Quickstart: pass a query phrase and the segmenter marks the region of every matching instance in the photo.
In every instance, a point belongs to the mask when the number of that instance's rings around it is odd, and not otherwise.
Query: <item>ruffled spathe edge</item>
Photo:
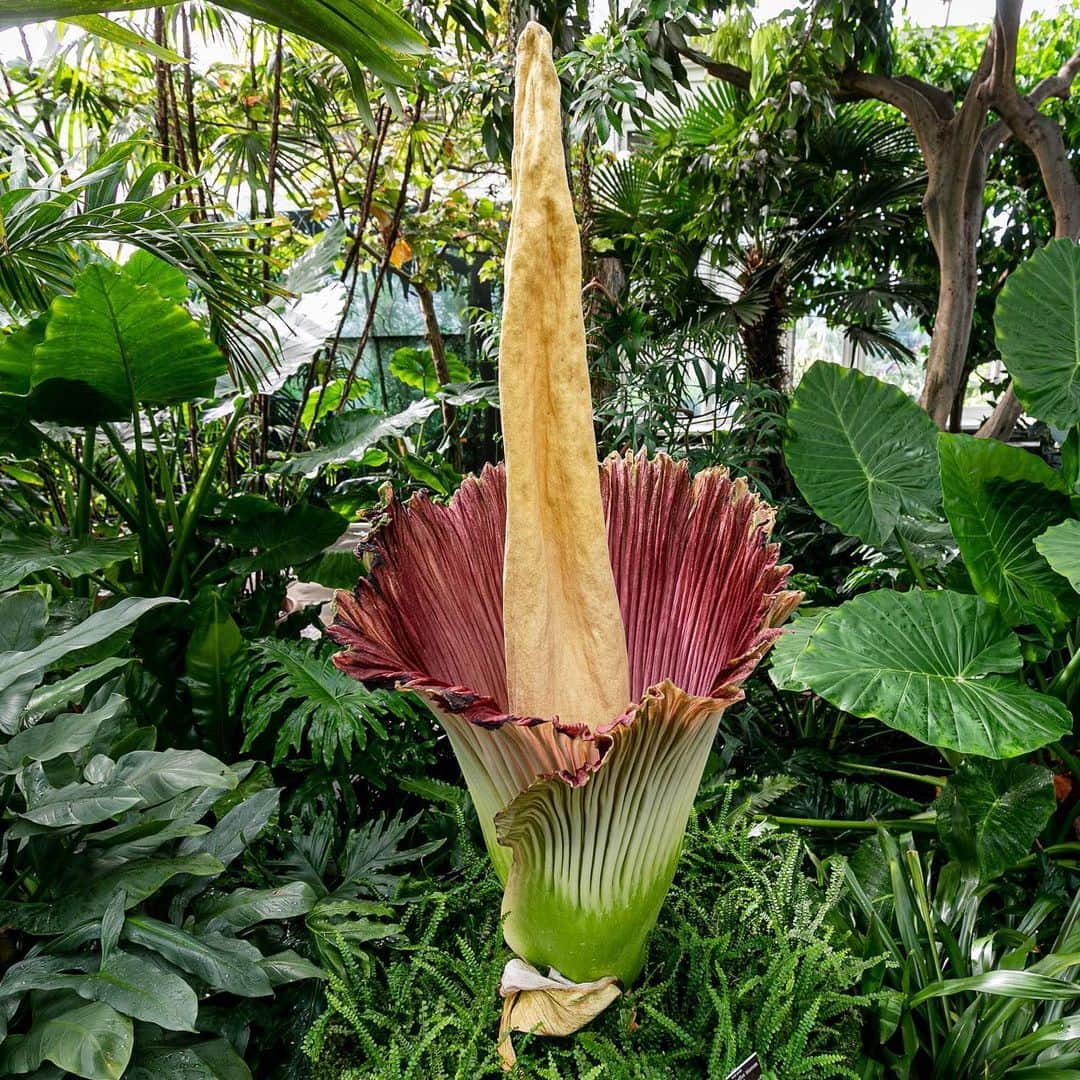
[[[667,679],[701,697],[745,677],[775,637],[775,631],[799,600],[783,588],[790,567],[777,564],[778,546],[768,541],[774,513],[739,480],[732,480],[724,469],[708,469],[691,478],[687,467],[662,454],[650,459],[644,453],[608,456],[600,471],[612,566],[623,616],[631,665],[631,701],[639,701],[647,689]],[[538,717],[515,717],[508,711],[502,624],[502,576],[505,535],[505,476],[502,467],[486,466],[478,477],[467,476],[448,505],[438,505],[420,493],[403,504],[390,498],[382,524],[362,547],[374,556],[374,569],[352,594],[338,593],[337,616],[328,635],[348,650],[334,658],[337,667],[358,679],[404,683],[442,698],[443,707],[485,727],[536,724]]]

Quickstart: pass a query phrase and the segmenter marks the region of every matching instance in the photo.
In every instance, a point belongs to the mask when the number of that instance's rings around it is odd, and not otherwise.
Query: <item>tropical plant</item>
[[[509,1075],[535,1078],[606,1077],[615,1080],[705,1077],[722,1080],[741,1062],[756,1054],[765,1076],[848,1077],[856,1075],[860,1015],[875,998],[861,995],[856,984],[877,970],[876,957],[856,960],[835,928],[842,874],[837,866],[823,890],[802,871],[803,844],[750,820],[751,802],[727,788],[708,816],[693,819],[687,832],[685,855],[651,941],[643,979],[589,1029],[573,1040],[552,1043],[526,1035],[515,1037],[516,1062]],[[495,912],[501,886],[479,847],[460,846],[461,867],[400,906],[394,934],[354,945],[342,970],[329,973],[328,1008],[306,1040],[317,1080],[436,1075],[499,1076],[505,1068],[486,1032],[497,1023],[496,990],[507,955]]]
[[[933,856],[922,856],[909,835],[896,838],[884,832],[866,841],[844,872],[850,892],[846,900],[864,955],[883,958],[864,977],[864,987],[878,996],[877,1024],[869,1030],[878,1046],[872,1057],[892,1075],[958,1078],[1067,1075],[1080,1064],[1080,988],[1076,983],[1079,895],[1069,898],[1049,882],[1033,896],[954,861],[935,868]],[[992,833],[995,842],[1006,839],[1008,822],[997,822]]]
[[[369,114],[363,69],[369,70],[389,89],[409,82],[401,63],[401,54],[416,54],[425,48],[425,41],[401,16],[395,8],[378,0],[340,0],[332,4],[301,0],[286,7],[261,0],[225,0],[223,6],[318,42],[339,56],[345,65],[358,100]],[[61,19],[73,22],[94,33],[126,41],[123,29],[101,17],[100,12],[154,7],[153,3],[127,0],[121,6],[113,0],[11,0],[0,20],[0,27],[20,26],[33,21]]]
[[[0,1069],[6,1075],[72,1075],[100,1080],[123,1076],[172,1077],[182,1070],[239,1078],[252,1076],[243,1059],[249,1021],[225,1022],[227,1001],[271,997],[276,986],[321,976],[321,971],[291,948],[279,948],[266,924],[304,916],[317,900],[310,887],[299,881],[261,890],[232,886],[227,870],[261,834],[275,813],[279,796],[245,761],[230,767],[199,750],[155,750],[156,730],[142,721],[125,696],[118,671],[132,662],[115,654],[133,622],[175,602],[168,598],[126,599],[71,626],[62,609],[51,612],[43,592],[29,589],[0,598],[3,736],[0,764],[5,786],[3,918],[5,969],[0,985]]]
[[[597,472],[580,304],[577,229],[565,176],[558,83],[547,33],[532,23],[519,41],[517,87],[518,156],[502,335],[500,396],[508,465],[466,481],[447,508],[420,501],[391,508],[389,523],[379,535],[377,569],[352,595],[341,593],[331,637],[347,647],[337,664],[358,679],[395,679],[424,696],[450,735],[477,809],[490,856],[505,886],[504,931],[511,946],[532,964],[551,965],[569,979],[594,983],[581,1011],[545,1033],[570,1032],[611,1000],[614,980],[631,984],[644,963],[646,939],[672,879],[687,816],[723,709],[740,697],[739,685],[770,645],[797,596],[782,590],[787,569],[775,566],[777,550],[766,542],[771,515],[744,487],[717,470],[695,478],[666,458],[612,458]],[[529,1031],[541,1018],[530,1011],[537,998],[582,991],[545,984],[540,992],[512,990],[510,1026]],[[680,596],[722,588],[715,601],[684,610]],[[606,496],[612,547],[608,549],[601,492]],[[566,260],[553,275],[550,252]]]
[[[313,795],[320,776],[328,789],[335,785],[346,815],[354,819],[359,812],[373,815],[386,799],[397,798],[394,787],[411,778],[430,776],[440,759],[431,720],[407,697],[380,689],[368,690],[334,668],[326,644],[266,638],[254,641],[229,669],[230,713],[239,716],[245,733],[241,753],[266,745],[271,764],[302,783],[305,800]]]
[[[991,441],[938,433],[902,392],[854,371],[819,363],[806,374],[790,407],[787,460],[800,490],[822,517],[906,565],[918,588],[909,592],[881,590],[803,617],[776,654],[772,679],[783,689],[812,689],[840,708],[862,716],[872,716],[947,751],[1006,759],[1052,744],[1067,763],[1072,756],[1056,742],[1073,731],[1072,705],[1077,662],[1072,627],[1080,602],[1063,570],[1070,556],[1060,548],[1076,517],[1070,497],[1075,489],[1074,432],[1066,438],[1062,470],[1056,471],[1033,453]],[[997,318],[999,345],[1022,398],[1035,412],[1058,424],[1076,424],[1080,410],[1050,373],[1072,370],[1059,347],[1072,339],[1071,316],[1080,300],[1068,281],[1079,254],[1071,241],[1056,241],[1018,270],[1002,292]],[[942,546],[958,548],[960,560],[942,558]]]

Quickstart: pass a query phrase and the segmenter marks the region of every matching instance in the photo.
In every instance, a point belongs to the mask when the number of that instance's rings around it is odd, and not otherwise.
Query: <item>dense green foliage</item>
[[[623,1078],[722,1077],[754,1051],[770,1077],[854,1077],[859,1038],[858,1008],[870,1002],[855,989],[866,966],[851,954],[835,918],[842,878],[835,870],[822,890],[804,874],[802,844],[794,837],[752,827],[750,798],[735,809],[731,791],[689,833],[679,878],[653,936],[644,978],[585,1033],[557,1043],[514,1035],[519,1064],[510,1075],[549,1078],[587,1076]],[[496,917],[501,888],[476,847],[463,848],[460,866],[437,891],[401,901],[400,925],[388,929],[383,940],[358,948],[341,975],[331,975],[327,995],[331,1007],[309,1035],[308,1047],[316,1062],[316,1078],[496,1076],[503,1074],[491,1033],[498,1025],[497,986],[508,955]]]
[[[466,474],[500,458],[496,357],[510,143],[511,42],[522,10],[475,1],[397,7],[370,0],[294,4],[280,33],[281,4],[195,2],[100,19],[109,4],[19,1],[0,14],[0,27],[31,17],[71,17],[60,36],[0,37],[0,350],[0,1074],[38,1079],[496,1077],[502,942],[497,885],[446,738],[419,701],[339,673],[322,633],[327,595],[371,570],[365,540],[384,514],[386,491],[448,499]],[[812,312],[911,387],[922,379],[902,326],[934,322],[938,262],[924,218],[925,158],[905,119],[881,102],[853,101],[844,72],[904,73],[963,96],[986,38],[983,29],[893,28],[888,5],[829,1],[757,27],[750,12],[700,5],[628,5],[591,33],[585,11],[547,4],[564,84],[572,187],[582,222],[587,317],[599,450],[667,450],[698,469],[724,463],[777,504],[776,538],[807,601],[740,705],[727,711],[643,978],[583,1032],[558,1040],[515,1034],[516,1076],[543,1078],[717,1077],[756,1051],[768,1077],[1080,1076],[1078,673],[1080,669],[1080,247],[1060,239],[1032,151],[1014,138],[996,152],[986,178],[978,292],[964,374],[1000,358],[1028,414],[1023,447],[940,432],[904,390],[840,364],[816,363],[791,387],[784,332]],[[1069,9],[1028,23],[1016,61],[1024,90],[1066,62],[1080,34]],[[1068,95],[1043,104],[1073,153],[1080,116]],[[692,56],[751,74],[686,89]]]

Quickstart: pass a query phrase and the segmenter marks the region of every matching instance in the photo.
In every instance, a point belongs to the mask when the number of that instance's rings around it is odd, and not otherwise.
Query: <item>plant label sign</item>
[[[726,1080],[760,1080],[762,1073],[760,1062],[758,1056],[755,1052],[737,1066],[727,1075]]]

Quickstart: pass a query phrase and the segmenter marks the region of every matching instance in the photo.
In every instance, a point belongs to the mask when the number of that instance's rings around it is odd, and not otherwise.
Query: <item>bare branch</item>
[[[941,103],[940,97],[944,92],[932,87],[934,93],[929,95],[925,92],[927,86],[914,79],[902,79],[860,72],[845,72],[838,77],[838,86],[841,99],[852,100],[874,99],[892,105],[903,113],[909,122],[919,142],[924,154],[928,159],[933,152],[933,134],[943,118],[937,110]]]
[[[1080,47],[1062,66],[1056,74],[1043,79],[1026,95],[1028,100],[1033,106],[1037,107],[1053,96],[1064,100],[1070,95],[1072,84],[1080,70]]]

